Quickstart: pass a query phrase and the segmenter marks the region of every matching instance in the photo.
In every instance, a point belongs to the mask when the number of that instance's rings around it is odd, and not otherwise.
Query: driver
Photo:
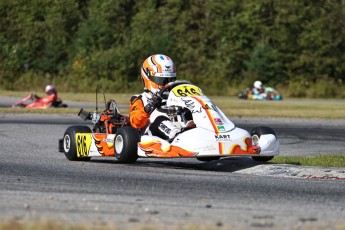
[[[144,86],[144,92],[141,94],[132,96],[130,103],[130,112],[129,114],[131,126],[138,129],[146,130],[147,134],[154,135],[166,140],[172,140],[181,130],[169,118],[166,110],[159,108],[162,102],[162,98],[157,93],[166,84],[176,80],[176,71],[172,59],[165,55],[161,54],[156,54],[147,58],[143,63],[141,70],[141,76]],[[194,123],[191,119],[186,126],[190,128],[196,125]]]
[[[57,101],[58,97],[57,98],[57,93],[56,89],[54,85],[46,85],[45,89],[45,93],[48,95],[44,97],[40,97],[35,94],[31,94],[31,98],[34,102],[34,103],[27,105],[26,108],[29,108],[34,107],[38,105],[47,106]]]

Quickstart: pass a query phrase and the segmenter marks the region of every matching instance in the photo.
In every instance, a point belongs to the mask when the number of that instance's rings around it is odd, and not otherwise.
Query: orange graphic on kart
[[[140,142],[139,141],[138,146],[145,152],[147,156],[154,157],[192,157],[196,156],[197,153],[188,151],[176,146],[170,145],[163,149],[161,143],[158,141],[153,141],[149,142],[145,142],[147,143]]]
[[[114,156],[115,152],[114,151],[114,143],[113,141],[109,142],[106,141],[107,137],[107,134],[100,133],[98,134],[95,133],[93,136],[94,140],[95,140],[95,144],[99,153],[104,156]]]
[[[260,150],[260,147],[252,144],[252,140],[251,138],[247,138],[246,137],[245,142],[247,146],[246,150],[240,149],[242,148],[238,145],[237,144],[232,147],[229,153],[230,154],[238,155],[251,154],[259,154]]]

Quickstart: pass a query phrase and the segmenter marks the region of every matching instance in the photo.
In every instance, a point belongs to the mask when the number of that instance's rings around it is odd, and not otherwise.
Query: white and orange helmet
[[[164,85],[168,83],[176,80],[176,71],[175,66],[171,58],[165,55],[161,54],[156,54],[147,58],[144,62],[141,69],[141,76],[145,88],[153,93],[158,92]]]

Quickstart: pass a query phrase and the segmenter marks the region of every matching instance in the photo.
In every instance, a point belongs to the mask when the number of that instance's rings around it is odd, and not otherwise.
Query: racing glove
[[[161,105],[162,100],[161,96],[156,93],[154,94],[153,94],[151,99],[148,103],[144,108],[144,111],[149,114],[151,114],[155,109]]]

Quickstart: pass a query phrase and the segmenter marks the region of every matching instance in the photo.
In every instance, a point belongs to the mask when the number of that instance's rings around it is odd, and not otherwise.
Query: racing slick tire
[[[197,157],[197,160],[204,162],[209,162],[214,160],[218,160],[221,158],[219,157]]]
[[[273,134],[275,137],[276,135],[275,131],[271,128],[266,126],[258,126],[260,127],[256,127],[251,130],[251,136],[257,135],[260,138],[261,135],[268,134]],[[275,157],[273,156],[252,156],[253,161],[266,162],[271,160]]]
[[[89,127],[85,126],[72,126],[68,127],[64,134],[62,141],[63,146],[62,149],[67,159],[71,161],[86,161],[90,160],[90,157],[78,157],[77,152],[77,145],[76,134],[79,133],[92,133],[91,129]]]
[[[115,157],[117,158],[118,162],[123,163],[133,163],[138,159],[137,148],[137,143],[140,142],[140,135],[137,129],[134,128],[130,126],[127,126],[120,128],[117,130],[114,142]]]

